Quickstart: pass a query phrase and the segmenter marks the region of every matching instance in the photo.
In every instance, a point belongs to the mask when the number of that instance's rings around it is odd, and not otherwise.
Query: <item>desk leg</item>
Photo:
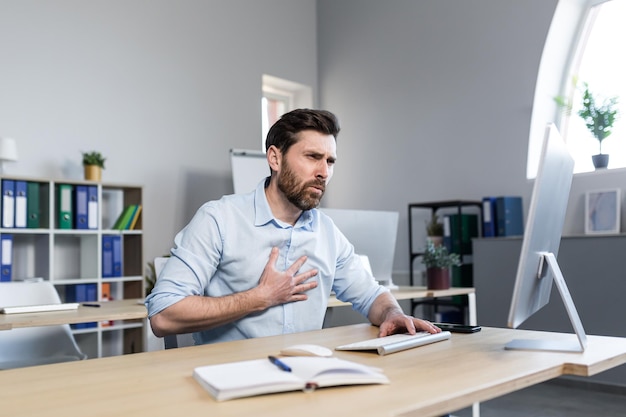
[[[475,293],[469,293],[468,296],[469,323],[471,325],[477,325],[476,299]],[[472,417],[480,417],[480,403],[477,402],[472,405]]]
[[[472,416],[475,417],[480,417],[480,403],[474,403],[472,406]]]
[[[477,325],[476,299],[475,294],[476,293],[471,293],[467,295],[468,299],[469,321],[469,325]]]

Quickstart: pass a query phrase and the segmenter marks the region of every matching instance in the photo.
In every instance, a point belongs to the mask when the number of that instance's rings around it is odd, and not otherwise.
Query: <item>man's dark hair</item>
[[[270,128],[266,140],[266,150],[273,145],[277,147],[283,155],[298,140],[297,135],[300,131],[310,130],[334,136],[335,140],[340,130],[339,122],[334,114],[326,110],[296,109],[285,114]]]

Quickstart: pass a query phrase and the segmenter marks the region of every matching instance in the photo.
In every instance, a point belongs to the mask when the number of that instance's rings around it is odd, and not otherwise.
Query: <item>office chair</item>
[[[170,335],[164,337],[164,348],[169,349],[181,347],[191,346],[195,345],[195,341],[194,341],[191,333],[186,334]],[[154,267],[156,276],[158,280],[158,278],[168,258],[166,257],[156,257],[154,260]]]
[[[62,325],[22,328],[0,331],[0,369],[8,369],[61,362],[83,360],[88,357],[78,347],[68,324]],[[48,304],[55,304],[61,302],[59,295],[53,285],[47,281],[37,282],[0,282],[0,306],[10,306]]]

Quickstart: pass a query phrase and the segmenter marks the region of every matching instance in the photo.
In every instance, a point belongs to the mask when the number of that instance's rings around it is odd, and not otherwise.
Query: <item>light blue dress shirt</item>
[[[308,257],[300,272],[317,269],[319,274],[310,279],[318,280],[318,287],[307,292],[308,300],[274,306],[262,312],[251,314],[239,320],[213,329],[194,333],[195,344],[210,343],[314,330],[322,327],[329,296],[334,289],[338,299],[352,303],[353,309],[366,316],[376,297],[389,290],[377,283],[371,274],[367,272],[353,247],[328,216],[316,209],[303,212],[294,226],[284,223],[273,216],[266,198],[263,180],[252,193],[223,196],[220,200],[207,202],[199,209],[190,222],[175,238],[172,254],[162,271],[152,292],[145,300],[150,317],[190,295],[218,297],[248,290],[257,286],[273,246],[280,248],[276,268],[284,271],[304,254]]]

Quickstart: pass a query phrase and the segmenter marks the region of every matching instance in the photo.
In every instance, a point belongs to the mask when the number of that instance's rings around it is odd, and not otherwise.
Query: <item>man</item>
[[[379,336],[407,331],[415,334],[416,329],[436,333],[440,330],[428,322],[405,315],[392,295],[366,271],[353,247],[328,217],[316,209],[332,176],[336,157],[336,138],[340,129],[336,117],[328,111],[301,109],[284,114],[272,127],[267,135],[266,152],[271,175],[259,184],[254,192],[243,195],[230,195],[204,204],[189,223],[175,238],[175,245],[154,289],[146,301],[153,333],[158,336],[193,332],[196,344],[217,342],[319,329],[322,325],[329,295],[334,290],[338,299],[352,303],[353,307],[380,328]]]

